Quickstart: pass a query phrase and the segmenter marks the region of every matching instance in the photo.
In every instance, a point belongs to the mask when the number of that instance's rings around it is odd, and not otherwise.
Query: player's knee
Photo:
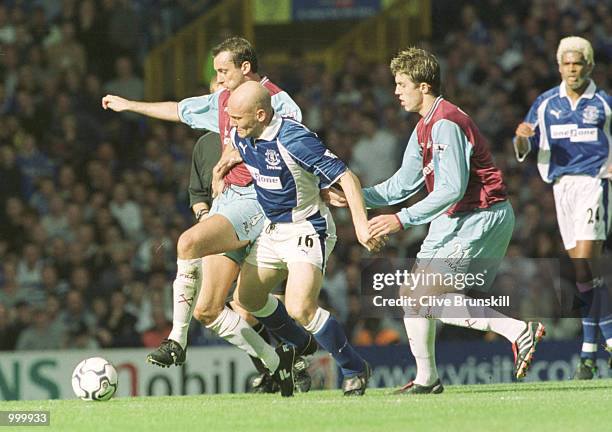
[[[193,317],[203,324],[203,325],[208,326],[212,324],[216,320],[223,310],[223,307],[207,306],[196,306],[193,313]]]
[[[194,250],[197,243],[197,239],[193,232],[187,231],[181,234],[178,240],[177,245],[177,252],[179,257],[189,255]]]
[[[253,300],[249,295],[241,294],[238,289],[234,291],[233,300],[233,304],[235,304],[237,308],[242,310],[244,312],[253,312],[259,309]]]
[[[298,323],[302,326],[305,326],[311,322],[316,312],[316,306],[300,304],[286,304],[286,308],[289,315]]]

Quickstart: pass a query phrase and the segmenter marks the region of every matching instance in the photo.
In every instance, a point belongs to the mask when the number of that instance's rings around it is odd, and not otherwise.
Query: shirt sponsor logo
[[[583,113],[583,123],[588,124],[598,124],[599,112],[596,106],[588,106],[584,108]]]
[[[598,128],[579,128],[572,132],[570,139],[571,142],[588,142],[597,141],[598,135]]]
[[[262,175],[257,168],[251,166],[247,166],[247,167],[253,178],[256,184],[263,189],[272,190],[282,190],[282,184],[280,178],[271,176]]]
[[[550,128],[550,134],[552,139],[570,139],[570,142],[585,142],[596,141],[598,136],[597,132],[598,132],[597,128],[578,128],[576,124],[569,124],[567,125],[552,125]]]

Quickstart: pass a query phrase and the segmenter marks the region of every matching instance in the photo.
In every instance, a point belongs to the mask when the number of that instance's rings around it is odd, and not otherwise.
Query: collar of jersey
[[[269,141],[273,141],[277,135],[281,127],[282,123],[282,117],[275,112],[269,125],[265,128],[260,136],[255,141],[262,140]]]
[[[579,100],[583,98],[585,98],[590,99],[594,97],[596,90],[596,86],[593,80],[590,80],[590,82],[585,91],[580,97]],[[566,86],[565,85],[565,81],[561,81],[563,82],[560,84],[559,95],[561,97],[568,97],[567,94]]]
[[[424,123],[426,124],[430,121],[433,114],[443,99],[441,95],[437,97],[429,111],[424,118]]]

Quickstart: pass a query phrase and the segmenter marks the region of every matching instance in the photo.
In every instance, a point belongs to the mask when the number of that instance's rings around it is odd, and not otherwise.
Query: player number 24
[[[587,224],[592,224],[595,222],[599,222],[600,218],[599,212],[599,208],[596,209],[596,210],[589,208],[587,210],[588,215],[589,215]],[[595,220],[593,219],[593,215],[595,212]]]

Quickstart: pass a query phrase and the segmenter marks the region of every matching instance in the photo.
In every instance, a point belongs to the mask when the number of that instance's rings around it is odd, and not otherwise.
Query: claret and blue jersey
[[[609,169],[612,164],[612,124],[612,97],[608,95],[591,81],[586,90],[575,104],[567,95],[565,83],[547,91],[538,97],[525,118],[525,122],[535,124],[535,135],[529,139],[530,146],[538,151],[537,162],[540,173],[544,181],[552,182],[565,175],[586,175],[594,177],[610,177]],[[527,155],[519,155],[521,160]]]
[[[239,151],[244,162],[253,178],[259,202],[270,222],[298,222],[306,220],[322,212],[325,206],[320,196],[320,189],[327,188],[337,181],[347,170],[346,165],[325,147],[317,135],[298,122],[275,114],[271,122],[259,138],[240,138],[234,127],[230,133],[233,144]]]

